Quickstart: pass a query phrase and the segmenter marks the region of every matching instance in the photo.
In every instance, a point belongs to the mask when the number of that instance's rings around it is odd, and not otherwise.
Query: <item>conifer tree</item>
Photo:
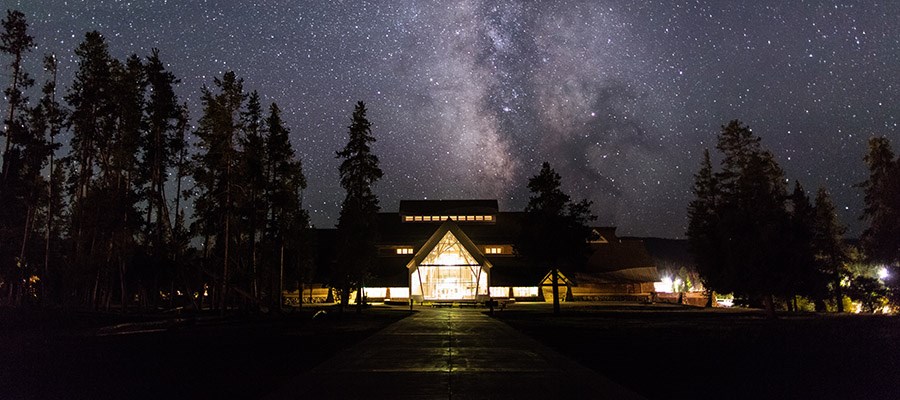
[[[24,59],[25,53],[30,52],[35,45],[32,37],[27,32],[28,24],[23,13],[16,10],[7,10],[7,16],[2,22],[3,30],[0,34],[0,52],[11,56],[12,60],[9,65],[10,71],[10,85],[3,91],[8,103],[8,109],[3,121],[6,128],[3,134],[5,141],[3,153],[2,174],[2,183],[7,179],[11,162],[9,153],[13,143],[17,141],[17,135],[23,134],[25,129],[23,115],[28,99],[24,92],[33,85],[34,81],[24,69]]]
[[[347,305],[351,287],[356,286],[359,298],[358,303],[361,308],[365,273],[371,268],[377,257],[376,236],[377,232],[376,217],[379,210],[378,200],[371,187],[383,176],[378,158],[371,150],[370,144],[376,141],[371,132],[371,125],[366,117],[366,106],[361,100],[356,106],[352,116],[348,141],[343,150],[337,152],[337,158],[343,159],[339,169],[341,186],[345,189],[346,195],[343,201],[338,224],[339,252],[334,279],[341,293],[341,309]]]
[[[279,265],[279,270],[277,274],[273,270],[268,271],[268,285],[271,296],[270,303],[280,305],[284,275],[302,281],[310,260],[311,250],[307,239],[309,219],[308,214],[302,207],[302,192],[307,185],[301,162],[296,156],[290,142],[290,131],[283,123],[280,110],[276,103],[272,103],[265,123],[267,134],[265,142],[265,173],[267,185],[265,194],[266,202],[269,206],[266,236],[272,250],[273,261],[268,265]]]
[[[838,312],[843,312],[843,293],[842,282],[848,275],[846,264],[849,260],[849,254],[842,238],[847,229],[840,223],[834,206],[827,191],[824,187],[820,187],[815,198],[815,203],[812,246],[821,271],[831,283],[831,290],[834,297]]]
[[[587,244],[591,238],[592,230],[587,224],[597,218],[590,213],[591,201],[583,200],[576,203],[561,188],[561,176],[553,170],[548,162],[544,162],[539,173],[528,180],[528,187],[532,194],[526,207],[526,224],[516,249],[528,256],[542,268],[550,267],[554,314],[560,313],[559,285],[560,270],[564,268],[573,269],[577,268],[584,258],[588,249]]]
[[[790,228],[787,234],[788,241],[785,247],[791,250],[788,253],[787,285],[783,294],[789,297],[788,308],[795,309],[796,295],[800,294],[811,297],[819,310],[822,310],[823,301],[827,296],[827,278],[821,271],[816,261],[814,243],[816,210],[810,202],[809,196],[798,180],[788,200],[788,204],[790,211]]]
[[[130,55],[124,63],[113,59],[111,66],[113,93],[111,93],[115,126],[111,140],[99,147],[100,165],[99,192],[105,194],[101,199],[105,207],[96,211],[103,223],[100,228],[109,238],[105,258],[109,264],[105,273],[109,274],[105,281],[107,285],[117,282],[122,312],[126,310],[129,289],[127,283],[128,268],[136,247],[135,239],[144,221],[137,207],[140,200],[139,190],[146,184],[145,175],[139,167],[139,155],[143,134],[143,122],[145,103],[146,83],[144,66],[138,55]],[[159,292],[156,281],[142,282],[144,297],[155,298]],[[108,286],[105,300],[107,308],[114,288]],[[113,270],[118,275],[113,277]]]
[[[732,285],[729,281],[732,275],[727,273],[722,267],[719,252],[720,245],[719,224],[717,211],[718,199],[718,186],[714,174],[709,152],[707,148],[704,152],[704,157],[701,168],[695,176],[693,191],[695,198],[690,203],[688,207],[689,224],[686,234],[691,252],[695,255],[696,268],[702,277],[707,288],[715,287],[720,288],[728,287]],[[710,292],[709,304],[711,306],[712,292]]]
[[[241,206],[240,214],[245,233],[248,239],[248,255],[251,292],[255,298],[259,299],[258,246],[267,211],[270,206],[264,202],[267,183],[265,172],[266,156],[262,122],[263,122],[262,111],[258,92],[252,91],[248,98],[246,110],[242,115],[243,134],[240,139],[241,147],[241,167],[244,196]]]
[[[50,269],[51,249],[59,254],[60,236],[62,229],[62,213],[63,209],[62,186],[62,169],[57,166],[56,151],[61,145],[55,141],[63,127],[67,113],[58,102],[56,97],[57,93],[58,67],[55,55],[49,54],[44,57],[44,68],[49,77],[43,86],[41,101],[39,106],[46,122],[46,128],[49,139],[48,157],[47,164],[49,168],[49,181],[47,185],[47,197],[44,211],[45,225],[45,241],[43,267],[41,277],[41,300],[46,306],[54,295],[49,291],[52,285],[48,283],[52,279],[58,283],[61,275],[59,270],[55,271],[56,276],[51,277]]]
[[[697,232],[691,230],[692,241],[704,239],[702,227],[710,226],[706,219],[716,220],[715,241],[710,245],[691,246],[695,257],[700,261],[701,271],[713,290],[763,299],[769,317],[775,317],[774,295],[786,293],[792,275],[788,264],[790,220],[785,201],[787,197],[783,174],[771,153],[762,148],[759,138],[748,128],[735,119],[721,129],[716,148],[723,153],[722,169],[713,175],[716,184],[715,211],[712,215],[699,212],[699,206],[709,203],[699,196],[707,197],[703,190],[694,190],[698,196],[692,204],[690,226],[698,227]],[[704,165],[697,177],[696,187],[704,188],[708,175],[709,164],[704,160]]]
[[[92,306],[97,304],[103,270],[97,262],[105,249],[102,244],[109,243],[105,237],[108,232],[104,231],[102,218],[108,216],[103,203],[107,195],[98,189],[107,187],[101,184],[97,175],[102,165],[108,166],[110,152],[105,148],[114,140],[116,125],[116,106],[111,95],[114,91],[112,72],[112,62],[106,41],[98,31],[87,32],[84,41],[74,51],[79,59],[74,81],[65,97],[71,111],[68,121],[71,130],[70,151],[65,161],[68,166],[68,189],[70,200],[70,223],[69,234],[72,244],[72,262],[78,273],[73,279],[81,301]]]
[[[890,141],[884,137],[874,137],[869,140],[868,149],[865,160],[869,170],[869,178],[860,185],[864,191],[865,208],[861,218],[870,224],[864,231],[861,238],[866,257],[871,261],[891,265],[900,265],[900,158],[895,158]]]
[[[221,79],[215,77],[214,82],[217,93],[204,86],[202,93],[203,114],[200,119],[196,135],[199,140],[198,146],[200,151],[195,155],[193,177],[196,185],[197,195],[194,205],[195,211],[194,228],[205,237],[215,239],[214,245],[210,246],[209,239],[205,241],[207,255],[211,251],[221,266],[221,273],[218,278],[218,306],[223,313],[225,309],[229,283],[229,270],[235,242],[233,229],[238,208],[240,194],[238,189],[240,176],[237,142],[241,126],[241,113],[247,95],[243,91],[243,80],[237,78],[233,71],[225,72]]]
[[[165,66],[159,56],[159,50],[154,48],[144,66],[146,81],[149,93],[144,115],[146,128],[142,140],[142,153],[141,168],[147,173],[147,182],[143,190],[143,197],[146,203],[146,237],[149,250],[157,260],[172,258],[167,245],[173,234],[172,216],[166,194],[166,186],[169,174],[176,164],[179,150],[185,147],[184,138],[178,136],[177,125],[182,111],[173,87],[180,82]]]
[[[2,116],[4,144],[2,148],[2,163],[0,163],[0,204],[4,205],[0,211],[0,279],[9,289],[5,297],[12,303],[17,303],[21,296],[21,284],[26,261],[21,259],[28,235],[28,205],[25,201],[30,190],[25,187],[27,178],[23,174],[27,163],[23,154],[29,134],[28,119],[28,100],[24,92],[35,83],[24,69],[25,60],[24,56],[35,46],[33,39],[27,32],[28,25],[23,12],[7,10],[7,16],[2,21],[3,30],[0,34],[0,53],[10,56],[12,60],[9,64],[9,86],[4,89],[4,98],[8,101],[6,114]]]

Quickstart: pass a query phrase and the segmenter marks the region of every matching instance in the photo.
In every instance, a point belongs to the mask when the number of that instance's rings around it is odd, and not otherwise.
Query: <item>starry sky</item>
[[[705,148],[713,148],[719,127],[734,118],[748,123],[785,170],[787,179],[798,180],[810,191],[827,186],[852,237],[861,233],[862,194],[853,186],[867,178],[863,157],[868,137],[886,135],[900,153],[900,2],[896,1],[534,1],[450,1],[145,0],[3,0],[4,6],[24,11],[37,44],[30,72],[40,80],[39,55],[53,51],[60,58],[63,85],[68,86],[77,67],[73,50],[88,30],[98,30],[108,39],[112,56],[148,55],[155,46],[181,83],[176,92],[191,105],[192,119],[200,117],[199,89],[230,69],[245,80],[245,90],[258,90],[264,103],[279,103],[310,182],[303,199],[316,227],[334,226],[343,194],[338,182],[336,151],[344,146],[350,118],[356,100],[366,101],[384,177],[376,186],[383,210],[395,212],[400,199],[497,198],[503,210],[521,210],[528,201],[527,181],[546,159],[562,175],[564,188],[574,199],[591,199],[600,225],[618,225],[620,235],[684,237],[691,186]]]

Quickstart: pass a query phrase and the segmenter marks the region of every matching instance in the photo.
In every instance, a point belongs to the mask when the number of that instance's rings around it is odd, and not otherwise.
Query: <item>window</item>
[[[404,247],[400,248],[396,248],[396,254],[401,255],[406,255],[413,254],[413,248],[407,247]]]
[[[486,247],[486,253],[489,254],[503,254],[502,247]]]
[[[494,216],[490,215],[426,215],[424,216],[419,215],[415,216],[403,216],[403,222],[435,222],[451,220],[454,221],[464,221],[468,222],[481,221],[491,222],[494,221]]]
[[[538,287],[513,287],[513,297],[538,297]]]

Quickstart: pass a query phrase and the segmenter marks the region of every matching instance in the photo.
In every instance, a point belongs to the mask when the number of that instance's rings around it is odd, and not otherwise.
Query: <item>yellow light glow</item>
[[[513,292],[513,296],[518,298],[521,297],[538,297],[538,287],[512,287]]]

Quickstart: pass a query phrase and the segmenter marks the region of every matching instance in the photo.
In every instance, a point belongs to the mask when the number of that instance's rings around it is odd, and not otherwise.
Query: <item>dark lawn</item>
[[[517,305],[494,315],[512,326],[568,356],[651,399],[721,399],[744,398],[769,399],[900,399],[900,317],[861,315],[784,315],[777,321],[766,320],[761,313],[732,310],[705,311],[701,309],[688,309],[639,306],[580,306],[572,304],[563,308],[562,315],[554,318],[548,305]]]
[[[112,398],[201,399],[260,398],[293,377],[408,314],[400,310],[369,309],[360,315],[348,310],[340,320],[334,311],[312,320],[312,308],[302,313],[273,317],[258,316],[202,317],[195,321],[152,323],[147,318],[108,316],[93,314],[76,315],[46,312],[22,317],[20,312],[0,311],[0,399],[108,399]],[[136,326],[121,326],[116,329],[99,329],[103,326],[145,320]],[[166,331],[120,334],[134,330],[162,329]],[[97,336],[98,332],[119,334]]]

